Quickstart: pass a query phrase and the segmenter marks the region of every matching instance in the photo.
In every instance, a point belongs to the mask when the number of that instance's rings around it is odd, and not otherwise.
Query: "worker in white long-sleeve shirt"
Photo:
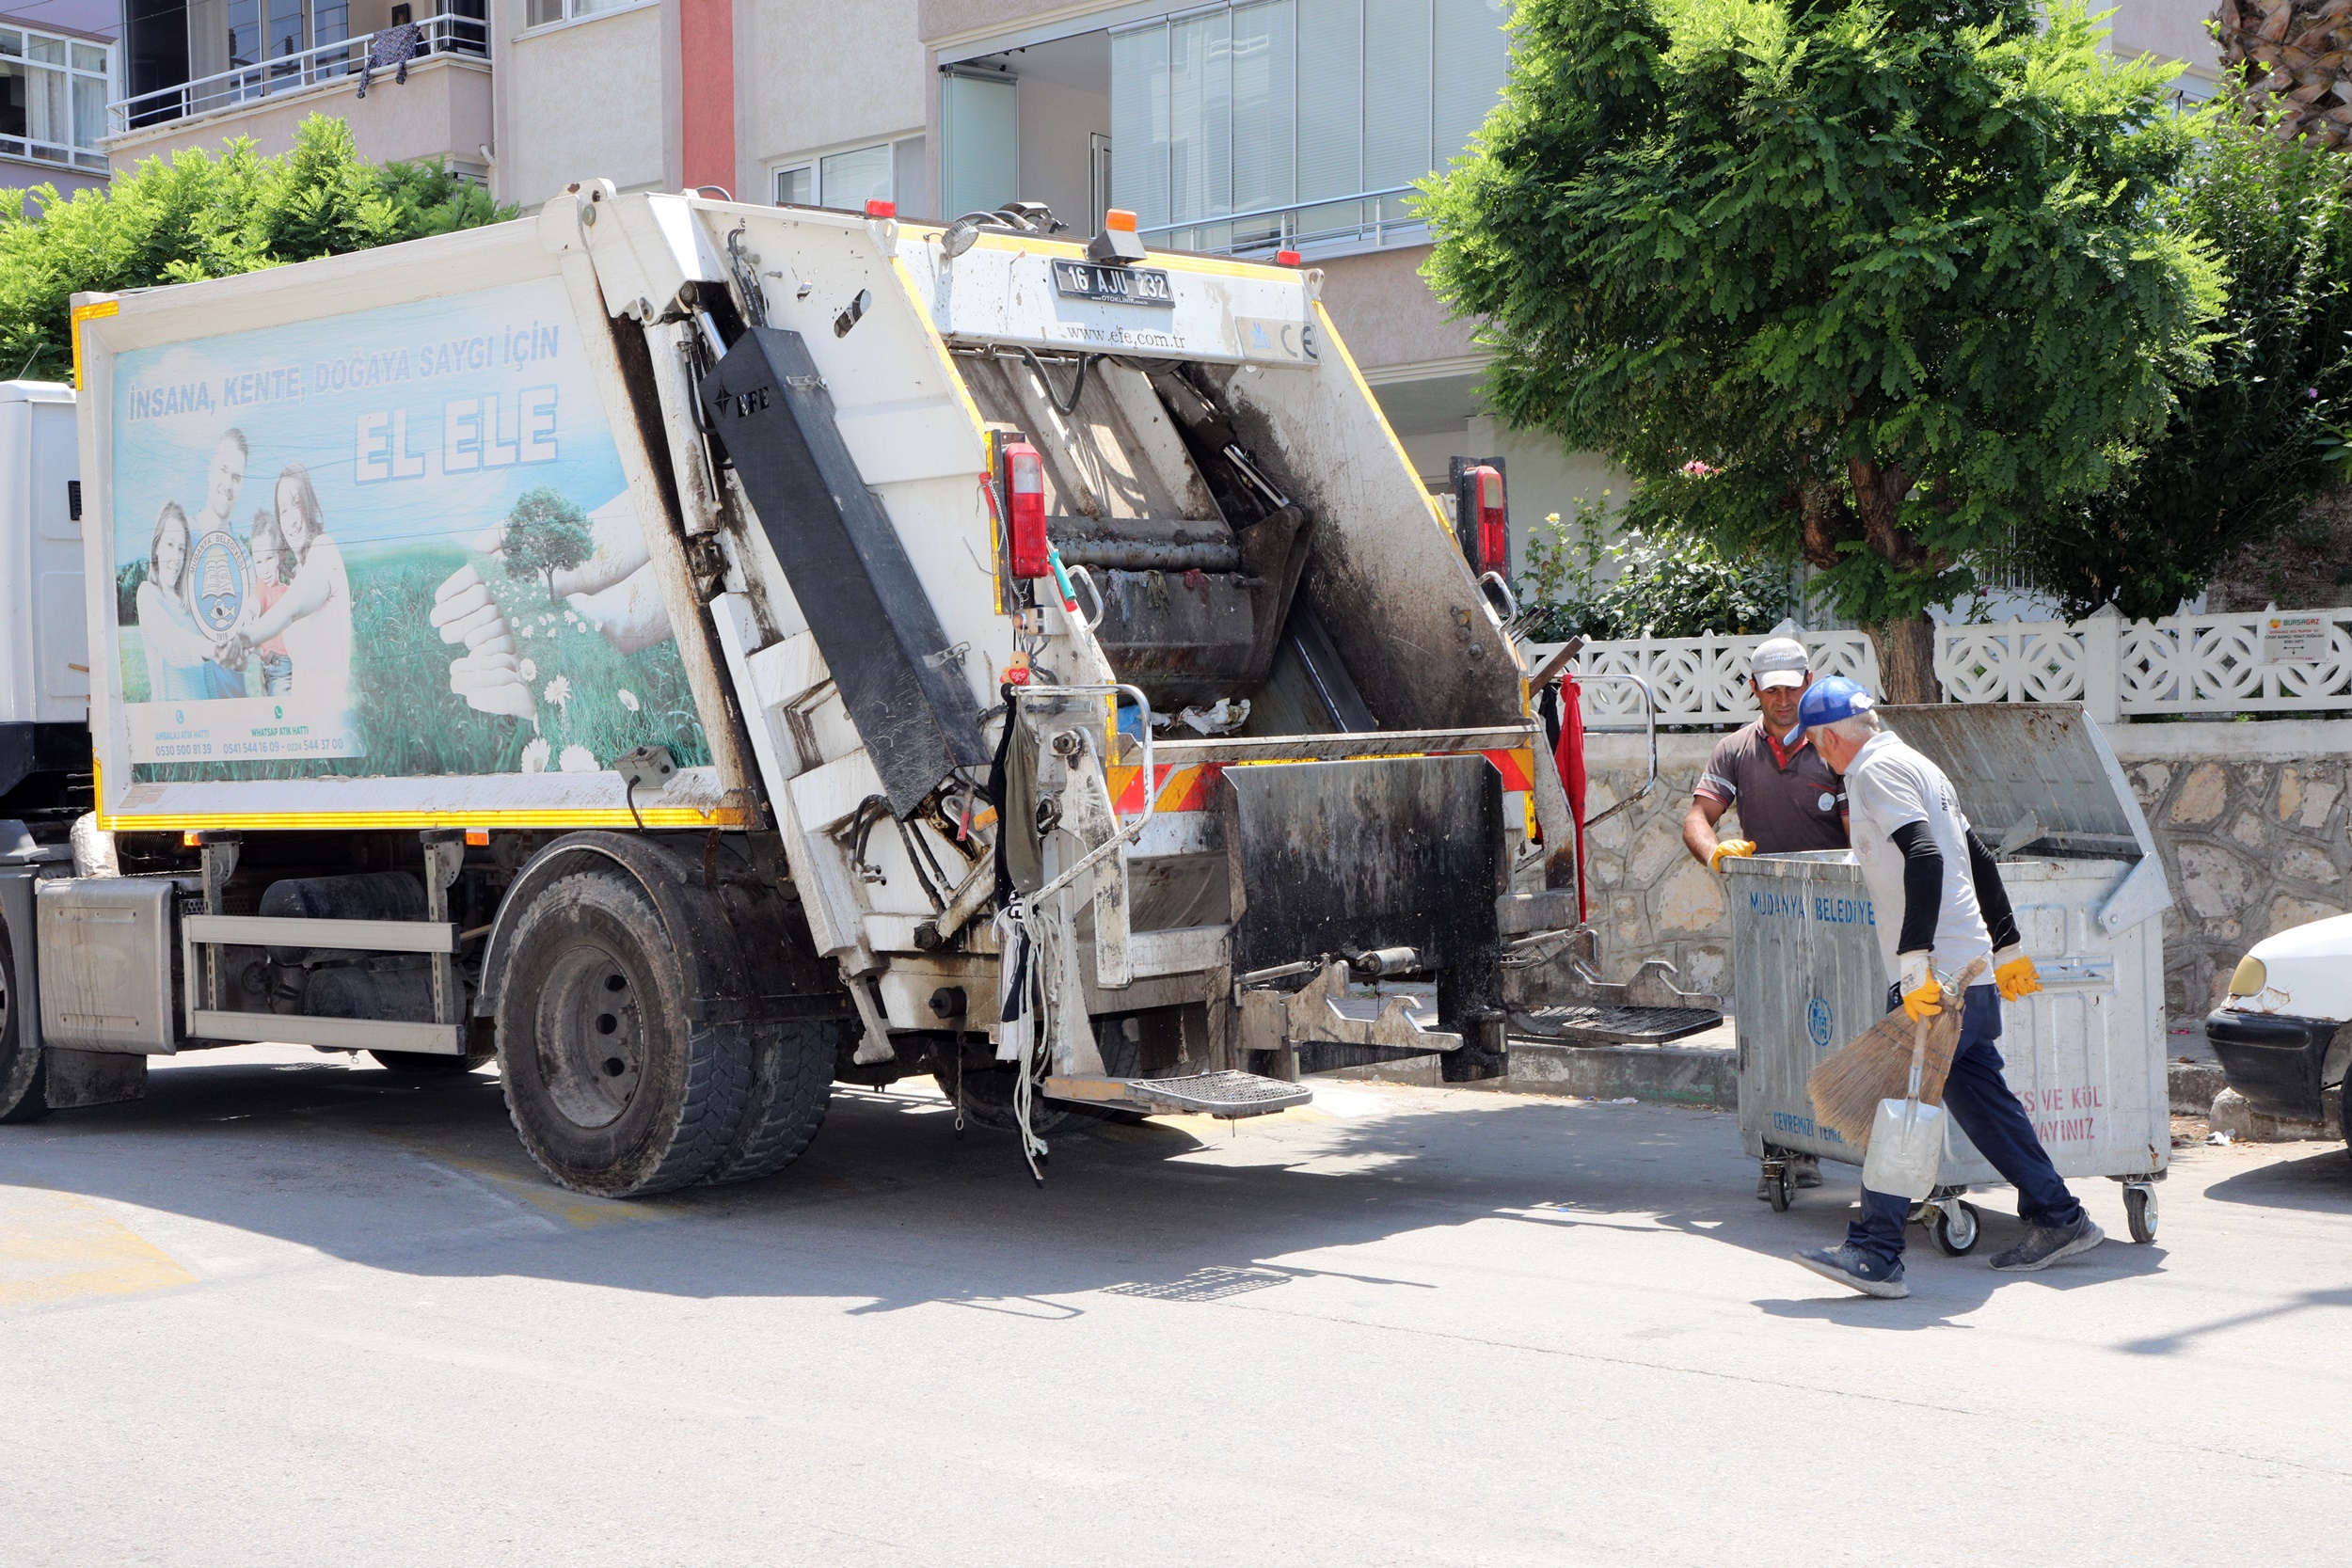
[[[1992,853],[1961,813],[1950,782],[1933,763],[1882,727],[1868,691],[1851,679],[1830,678],[1810,686],[1800,704],[1800,724],[1820,754],[1846,781],[1853,852],[1878,911],[1901,910],[1899,926],[1882,919],[1876,925],[1891,985],[1888,1005],[1920,1021],[1940,1013],[1945,994],[1935,972],[1957,974],[1975,959],[1989,958],[1993,980],[1969,987],[1943,1103],[1952,1119],[2017,1192],[2026,1237],[1991,1260],[2002,1272],[2034,1271],[2095,1247],[2105,1237],[2059,1177],[2004,1074],[1995,1042],[2001,1032],[2000,1004],[2041,990]],[[1844,1245],[1795,1254],[1802,1265],[1867,1295],[1908,1296],[1901,1256],[1911,1200],[1866,1189]]]

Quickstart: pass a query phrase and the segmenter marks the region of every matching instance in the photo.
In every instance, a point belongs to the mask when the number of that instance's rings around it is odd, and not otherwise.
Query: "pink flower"
[[[1682,466],[1679,472],[1686,477],[1701,479],[1711,477],[1721,472],[1720,468],[1694,458]]]

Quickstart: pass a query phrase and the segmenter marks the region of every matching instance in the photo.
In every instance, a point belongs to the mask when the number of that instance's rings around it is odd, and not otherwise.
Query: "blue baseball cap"
[[[1805,689],[1800,701],[1798,714],[1798,731],[1834,722],[1875,709],[1875,699],[1862,683],[1847,677],[1834,676],[1817,680]]]

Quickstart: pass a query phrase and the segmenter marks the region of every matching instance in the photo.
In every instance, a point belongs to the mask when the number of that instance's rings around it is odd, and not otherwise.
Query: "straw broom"
[[[1924,1104],[1939,1106],[1963,1022],[1966,990],[1987,965],[1980,958],[1971,962],[1947,995],[1942,1011],[1932,1019],[1915,1022],[1899,1007],[1820,1063],[1809,1076],[1807,1085],[1819,1125],[1833,1129],[1851,1145],[1866,1148],[1880,1101],[1905,1096],[1915,1049],[1925,1043],[1919,1100]]]

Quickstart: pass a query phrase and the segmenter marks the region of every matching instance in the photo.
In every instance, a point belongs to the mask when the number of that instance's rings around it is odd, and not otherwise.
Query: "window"
[[[1114,185],[1116,204],[1136,210],[1148,239],[1177,247],[1247,250],[1318,242],[1358,244],[1422,237],[1409,212],[1410,182],[1453,162],[1495,103],[1508,69],[1507,0],[1238,0],[1120,29],[1111,35],[1111,126],[1120,155]]]
[[[1019,106],[1017,83],[1009,76],[950,71],[941,79],[942,177],[942,215],[952,218],[970,212],[992,212],[1019,197]]]
[[[110,166],[100,142],[106,134],[105,105],[109,97],[111,46],[0,26],[0,154],[103,172]]]
[[[818,206],[861,212],[868,200],[897,200],[897,166],[918,143],[908,141],[897,143],[886,142],[789,162],[773,167],[774,200],[779,204]]]
[[[535,26],[568,20],[578,20],[640,3],[640,0],[527,0],[526,26]]]

